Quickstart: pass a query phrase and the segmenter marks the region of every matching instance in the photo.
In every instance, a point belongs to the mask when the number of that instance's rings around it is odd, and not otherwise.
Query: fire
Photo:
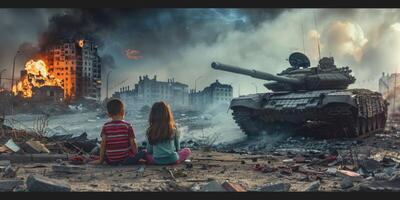
[[[82,39],[80,40],[79,41],[79,45],[82,49],[84,45],[84,40]]]
[[[23,97],[28,98],[32,97],[32,88],[35,87],[39,88],[45,86],[58,86],[62,88],[61,80],[58,79],[51,75],[48,71],[45,63],[43,60],[39,60],[35,61],[31,60],[26,63],[25,67],[26,75],[22,77],[21,78],[21,79],[17,84],[13,86],[12,91],[14,95],[16,95],[21,94]]]

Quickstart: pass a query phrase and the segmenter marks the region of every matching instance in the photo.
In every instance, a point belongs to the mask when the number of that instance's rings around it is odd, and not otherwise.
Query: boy
[[[116,99],[111,99],[107,104],[107,109],[108,115],[111,119],[111,121],[105,123],[102,129],[101,136],[102,140],[100,150],[100,159],[94,164],[101,164],[105,161],[106,163],[111,165],[126,164],[137,164],[140,159],[144,157],[144,152],[142,151],[138,152],[138,151],[135,139],[135,135],[132,126],[127,122],[123,120],[125,115],[124,110],[124,105],[120,100]]]

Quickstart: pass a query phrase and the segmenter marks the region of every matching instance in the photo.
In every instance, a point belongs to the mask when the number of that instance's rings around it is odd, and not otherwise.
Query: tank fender
[[[233,98],[230,104],[229,108],[238,107],[245,107],[253,109],[259,109],[262,107],[261,104],[263,101],[263,94],[249,94],[251,95],[246,95],[235,98]]]
[[[323,94],[321,95],[322,99],[321,107],[325,106],[332,103],[344,103],[352,106],[355,108],[357,108],[357,106],[352,93],[346,92],[333,92],[335,93]]]

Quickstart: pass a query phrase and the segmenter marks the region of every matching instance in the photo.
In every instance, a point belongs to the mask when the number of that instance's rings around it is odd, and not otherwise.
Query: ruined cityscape
[[[12,23],[25,26],[25,31],[7,35],[0,47],[0,192],[81,192],[92,191],[169,192],[321,192],[380,191],[400,191],[400,81],[399,62],[394,55],[383,62],[389,55],[376,53],[390,43],[393,51],[400,50],[400,14],[385,9],[372,12],[367,10],[311,9],[280,10],[276,9],[188,9],[125,11],[113,9],[31,9],[22,15],[20,10],[0,8],[0,16],[7,16],[10,22],[0,22],[0,27],[12,27]],[[135,157],[144,153],[135,163],[126,164],[128,158],[116,166],[109,161],[122,139],[109,143],[112,138],[121,137],[118,128],[107,132],[107,126],[117,126],[116,121],[127,124],[132,130],[127,146],[136,150]],[[171,163],[161,163],[156,154],[167,152],[165,144],[153,142],[151,133],[157,121],[167,119],[166,125],[174,124],[173,144],[173,153],[178,158]],[[360,15],[391,16],[390,21],[360,21]],[[297,25],[289,28],[297,37],[282,33],[287,23]],[[157,134],[170,134],[169,126],[164,126]],[[171,112],[156,110],[157,106],[165,104]],[[35,24],[34,29],[24,21],[30,16]],[[123,103],[114,114],[115,102]],[[340,11],[348,14],[339,18]]]

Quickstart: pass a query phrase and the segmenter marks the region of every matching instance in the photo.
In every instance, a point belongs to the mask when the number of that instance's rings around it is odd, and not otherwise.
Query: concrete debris
[[[17,173],[17,172],[19,169],[19,167],[15,168],[15,169],[10,165],[8,165],[4,170],[3,177],[8,178],[12,178],[16,177]]]
[[[9,192],[13,191],[16,187],[24,184],[25,183],[21,180],[11,179],[8,179],[4,180],[0,180],[0,192]]]
[[[53,179],[38,175],[29,175],[26,181],[26,183],[28,191],[35,192],[67,192],[71,191],[71,186],[67,183],[64,181]]]
[[[236,183],[228,182],[230,181],[225,181],[224,183],[223,181],[222,187],[225,188],[226,191],[231,192],[245,192],[246,190],[240,185]]]
[[[381,164],[377,161],[373,159],[363,159],[365,160],[361,160],[358,162],[359,166],[367,172],[369,173],[374,172],[380,169],[381,168]]]
[[[3,145],[6,147],[10,150],[15,153],[20,151],[22,149],[12,140],[14,139],[9,139],[6,144]]]
[[[340,185],[342,189],[346,189],[350,188],[354,186],[353,181],[352,181],[348,178],[344,178],[340,183]]]
[[[345,178],[348,178],[353,181],[362,181],[363,177],[359,174],[355,172],[347,170],[337,170],[337,176]]]
[[[53,164],[52,169],[54,172],[65,173],[71,173],[69,174],[75,173],[79,173],[83,170],[86,170],[86,168],[78,166],[70,165],[64,165],[60,164],[62,165],[54,165]]]
[[[335,167],[330,167],[332,168],[329,168],[324,172],[329,175],[336,176],[337,170]]]
[[[290,190],[291,186],[291,184],[289,183],[279,182],[275,182],[273,183],[269,183],[259,189],[259,191],[268,192],[288,192]]]
[[[305,185],[301,191],[308,192],[315,192],[319,190],[320,186],[320,181],[315,181],[310,183],[306,185]]]
[[[49,149],[47,149],[45,145],[38,141],[32,140],[28,140],[30,141],[25,142],[23,148],[23,150],[27,153],[37,154],[40,153],[50,153]]]
[[[200,191],[205,192],[226,192],[225,188],[220,185],[222,184],[220,184],[215,180],[213,181],[212,181],[203,186]]]

